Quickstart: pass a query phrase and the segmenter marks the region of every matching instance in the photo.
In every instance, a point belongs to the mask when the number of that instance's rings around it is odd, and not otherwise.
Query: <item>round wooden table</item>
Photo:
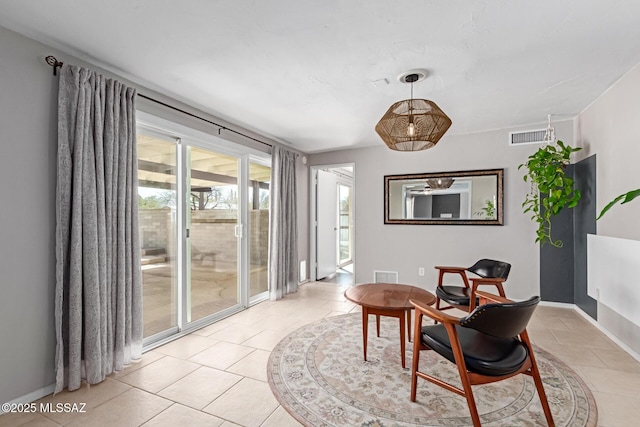
[[[357,285],[346,290],[344,294],[346,298],[362,307],[363,341],[363,348],[364,360],[367,361],[368,318],[369,314],[376,314],[377,337],[380,337],[380,329],[379,316],[395,317],[399,319],[400,325],[400,344],[402,367],[405,368],[405,315],[409,340],[411,340],[411,310],[415,307],[408,301],[415,300],[431,306],[437,299],[432,293],[414,286],[397,284],[373,283]]]

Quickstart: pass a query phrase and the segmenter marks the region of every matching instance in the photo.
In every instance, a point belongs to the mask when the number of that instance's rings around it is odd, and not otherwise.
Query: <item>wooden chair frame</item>
[[[443,286],[444,274],[458,274],[462,279],[465,288],[470,289],[470,301],[469,306],[453,304],[448,301],[444,301],[450,306],[440,308],[441,299],[437,296],[436,303],[436,309],[443,310],[454,308],[470,312],[474,310],[476,306],[476,296],[479,285],[492,285],[496,287],[499,295],[504,298],[506,295],[503,288],[503,283],[507,280],[502,278],[496,278],[468,277],[466,267],[440,266],[434,266],[435,269],[439,270],[438,287]],[[471,286],[468,282],[471,281]]]
[[[521,374],[526,374],[533,378],[543,409],[549,427],[555,426],[528,334],[526,328],[519,336],[520,341],[526,346],[528,354],[527,360],[519,370],[509,375],[497,376],[489,376],[468,371],[464,358],[455,325],[460,325],[460,318],[454,317],[434,308],[412,300],[415,310],[413,353],[411,392],[410,398],[412,402],[416,402],[417,386],[418,377],[431,382],[448,390],[466,398],[469,408],[474,427],[481,426],[480,419],[471,386],[500,381]],[[424,314],[434,320],[443,324],[447,331],[462,384],[462,389],[430,375],[419,371],[419,355],[421,350],[432,350],[422,343],[421,332]],[[502,303],[513,302],[505,297],[479,291],[476,293],[480,297],[481,305],[489,302]]]

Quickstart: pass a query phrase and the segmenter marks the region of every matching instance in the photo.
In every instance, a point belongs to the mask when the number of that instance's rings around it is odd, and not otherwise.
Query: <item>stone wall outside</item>
[[[236,212],[232,210],[212,209],[191,211],[191,224],[190,237],[192,258],[196,260],[227,262],[235,262],[237,258],[237,249],[235,233],[235,218]],[[174,239],[174,219],[175,215],[173,209],[139,209],[139,220],[142,248],[164,248],[168,257],[173,257]],[[251,210],[249,214],[250,260],[251,265],[267,265],[269,210]]]

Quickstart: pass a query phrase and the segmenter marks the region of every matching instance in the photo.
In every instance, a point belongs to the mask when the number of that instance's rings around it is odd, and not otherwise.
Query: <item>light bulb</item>
[[[408,136],[411,137],[415,136],[415,126],[413,122],[410,122],[408,126],[407,133]]]

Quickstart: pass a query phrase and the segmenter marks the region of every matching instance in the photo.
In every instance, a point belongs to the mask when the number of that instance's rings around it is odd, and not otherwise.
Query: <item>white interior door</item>
[[[331,173],[319,169],[317,178],[316,205],[316,218],[317,266],[316,279],[319,280],[335,273],[337,266],[337,250],[336,246],[337,236],[337,176]]]

